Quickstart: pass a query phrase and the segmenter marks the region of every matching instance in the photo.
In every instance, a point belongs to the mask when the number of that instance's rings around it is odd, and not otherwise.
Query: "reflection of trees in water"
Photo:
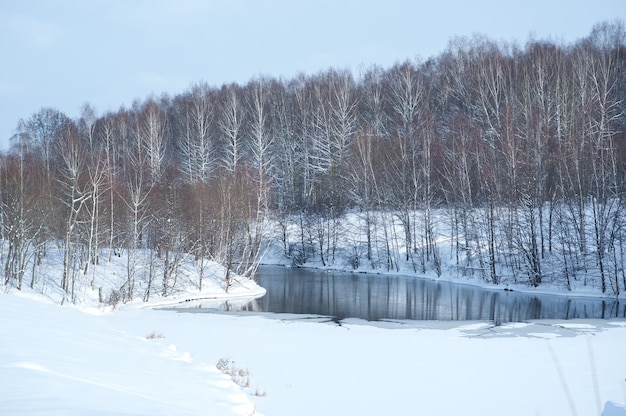
[[[612,300],[614,301],[610,301],[602,300],[602,317],[606,319],[607,318],[626,318],[626,305],[622,304],[618,299]]]
[[[244,310],[326,315],[341,319],[352,317],[371,320],[392,319],[431,320],[486,320],[498,322],[516,322],[533,319],[561,319],[626,317],[626,306],[616,300],[585,298],[570,298],[559,296],[530,295],[517,292],[489,290],[464,285],[413,278],[360,274],[332,273],[320,271],[274,267],[260,268],[258,279],[261,285],[267,289],[267,294],[256,301],[256,305],[249,304]]]
[[[528,318],[526,319],[537,319],[541,318],[542,307],[542,303],[540,299],[536,297],[531,297],[529,302],[528,303],[527,314]]]

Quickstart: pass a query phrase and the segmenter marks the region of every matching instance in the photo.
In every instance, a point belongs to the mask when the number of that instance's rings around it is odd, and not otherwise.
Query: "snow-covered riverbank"
[[[541,285],[533,286],[525,274],[528,270],[521,260],[517,263],[517,268],[513,271],[501,264],[494,265],[497,281],[489,277],[486,240],[471,250],[463,251],[469,258],[462,261],[458,251],[463,239],[459,236],[451,238],[449,213],[441,208],[433,214],[433,222],[437,224],[435,244],[437,256],[437,265],[427,259],[425,246],[417,246],[407,251],[406,243],[402,237],[404,232],[403,225],[393,212],[375,212],[376,232],[368,237],[364,230],[368,227],[363,214],[355,211],[349,211],[315,233],[305,227],[307,222],[296,217],[288,217],[283,222],[277,221],[271,223],[267,247],[261,262],[266,265],[296,266],[305,268],[346,272],[409,276],[476,286],[487,289],[510,290],[532,294],[544,294],[574,297],[600,297],[626,299],[626,291],[620,288],[623,274],[620,267],[612,269],[619,272],[619,282],[609,282],[609,289],[603,292],[598,272],[594,266],[572,275],[553,254],[546,255]],[[424,212],[412,212],[414,218],[421,218]],[[308,220],[323,220],[312,215]],[[589,245],[588,252],[593,253],[595,248]],[[385,241],[392,236],[392,243]],[[367,249],[368,240],[372,250]],[[367,259],[369,250],[371,259]],[[332,232],[332,236],[325,234]]]

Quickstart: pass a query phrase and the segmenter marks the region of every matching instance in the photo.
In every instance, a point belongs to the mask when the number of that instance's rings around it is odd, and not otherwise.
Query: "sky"
[[[435,56],[443,52],[453,37],[481,34],[495,40],[525,42],[531,37],[570,43],[588,35],[595,24],[603,21],[626,20],[626,0],[539,0],[513,1],[490,0],[476,1],[454,0],[427,1],[405,0],[118,0],[0,0],[0,150],[7,149],[20,119],[26,119],[43,107],[53,107],[73,118],[79,117],[81,106],[88,102],[101,115],[153,95],[182,93],[193,84],[203,81],[216,87],[233,82],[242,84],[261,75],[290,79],[299,73],[312,74],[330,68],[360,70],[376,65],[386,68],[397,62]]]

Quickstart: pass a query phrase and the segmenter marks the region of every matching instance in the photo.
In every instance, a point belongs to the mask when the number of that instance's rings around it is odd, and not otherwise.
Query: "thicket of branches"
[[[567,280],[590,279],[614,293],[624,290],[626,135],[626,33],[622,22],[598,24],[588,37],[572,45],[532,40],[522,47],[478,37],[455,39],[441,55],[425,61],[405,61],[387,69],[372,67],[359,74],[333,69],[287,80],[261,76],[245,85],[232,84],[215,87],[199,82],[182,94],[136,101],[131,107],[99,116],[87,104],[76,121],[54,109],[46,107],[19,124],[11,150],[0,158],[4,281],[21,287],[29,264],[34,268],[51,243],[61,246],[65,255],[62,287],[69,293],[78,271],[85,275],[100,262],[102,253],[128,255],[128,279],[122,290],[131,299],[139,253],[148,252],[166,265],[160,289],[167,294],[168,276],[180,256],[191,253],[198,260],[215,259],[234,272],[251,274],[258,258],[268,215],[284,227],[298,222],[302,234],[299,242],[284,241],[286,254],[299,263],[311,255],[330,263],[339,237],[337,224],[347,210],[362,215],[365,259],[374,267],[394,268],[393,239],[375,240],[388,220],[401,225],[402,256],[417,268],[441,271],[440,242],[443,237],[452,242],[456,265],[465,272],[477,271],[487,280],[499,284],[504,274],[536,286],[557,270]],[[441,212],[447,212],[448,227],[440,227]],[[390,255],[376,258],[376,249]]]

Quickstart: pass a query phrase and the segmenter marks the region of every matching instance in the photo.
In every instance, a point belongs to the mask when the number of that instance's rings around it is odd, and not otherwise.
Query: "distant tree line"
[[[134,297],[135,272],[146,253],[165,264],[162,276],[150,275],[150,287],[166,292],[179,257],[192,254],[199,262],[213,258],[235,273],[252,275],[267,234],[268,219],[283,229],[274,235],[284,244],[285,254],[299,264],[314,256],[325,264],[333,264],[345,212],[357,212],[362,220],[363,251],[356,263],[393,269],[398,261],[410,262],[416,271],[441,270],[441,244],[451,244],[454,262],[463,273],[479,273],[487,282],[500,283],[504,274],[536,286],[557,271],[569,281],[589,278],[614,294],[626,289],[625,258],[626,114],[626,33],[622,22],[597,24],[588,37],[568,46],[544,40],[530,40],[522,47],[478,37],[454,39],[443,53],[431,59],[401,62],[387,69],[372,66],[357,76],[349,71],[333,69],[287,80],[261,76],[244,85],[232,84],[215,87],[200,82],[178,96],[152,97],[100,116],[87,104],[78,119],[71,119],[53,108],[44,108],[19,123],[10,150],[0,157],[0,193],[4,284],[35,285],[37,263],[55,243],[64,252],[62,287],[69,295],[77,275],[82,279],[107,256],[128,255],[128,276],[122,292],[127,300]],[[286,229],[296,223],[302,236],[296,241],[288,241]],[[377,237],[398,228],[386,227],[386,222],[400,225],[400,235]]]

